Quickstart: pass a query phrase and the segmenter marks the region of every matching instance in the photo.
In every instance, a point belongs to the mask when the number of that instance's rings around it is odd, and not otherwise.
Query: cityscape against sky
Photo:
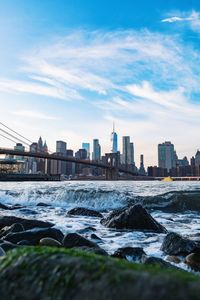
[[[111,0],[107,1],[77,0],[27,0],[0,0],[0,97],[1,121],[36,142],[40,136],[46,139],[50,149],[55,150],[55,140],[65,140],[69,148],[76,149],[81,148],[82,142],[92,142],[92,138],[99,138],[103,153],[111,150],[110,135],[114,119],[120,143],[122,135],[129,135],[135,145],[136,163],[138,164],[140,152],[144,154],[146,165],[157,164],[157,144],[169,139],[173,142],[180,158],[186,155],[190,158],[200,146],[199,131],[200,119],[200,1],[174,0],[130,1]],[[0,146],[12,146],[14,145],[0,137]]]

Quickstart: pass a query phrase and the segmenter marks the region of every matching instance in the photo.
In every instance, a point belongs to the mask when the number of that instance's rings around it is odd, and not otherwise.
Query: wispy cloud
[[[44,120],[56,120],[54,121],[60,120],[60,118],[52,116],[36,111],[22,110],[17,111],[11,112],[13,115],[22,117],[29,118]]]
[[[181,23],[189,25],[191,29],[195,31],[200,32],[200,13],[196,11],[193,10],[193,11],[189,13],[187,12],[179,12],[178,15],[169,17],[161,20],[161,22],[166,23]]]

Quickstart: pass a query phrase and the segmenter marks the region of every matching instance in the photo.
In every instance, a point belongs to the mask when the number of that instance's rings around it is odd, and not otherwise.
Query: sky
[[[199,132],[200,124],[200,6],[199,0],[122,0],[27,0],[0,0],[0,121],[27,137],[32,141],[37,141],[40,136],[47,141],[50,150],[54,152],[56,140],[66,140],[68,149],[78,150],[84,142],[91,142],[95,138],[99,138],[103,153],[111,151],[111,143],[110,139],[113,121],[118,135],[120,150],[122,136],[129,135],[135,146],[135,161],[138,166],[140,153],[144,154],[145,165],[157,165],[157,144],[166,141],[173,142],[179,158],[192,157],[200,146]],[[0,147],[14,147],[13,143],[0,136]]]

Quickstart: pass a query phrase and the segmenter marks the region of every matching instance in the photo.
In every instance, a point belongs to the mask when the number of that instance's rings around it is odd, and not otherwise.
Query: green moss
[[[153,300],[157,295],[157,300],[161,299],[171,299],[167,293],[175,294],[179,300],[186,292],[191,299],[200,299],[200,277],[193,274],[182,271],[171,269],[162,269],[158,266],[136,264],[114,258],[106,257],[82,251],[70,249],[47,247],[22,247],[8,252],[6,256],[0,260],[0,294],[4,293],[4,299],[16,299],[11,297],[18,286],[23,282],[20,293],[30,289],[41,299],[56,300],[69,299],[82,297],[81,293],[87,295],[96,299],[109,299],[109,297],[128,299],[132,299],[130,295],[140,296],[140,300],[145,299],[146,292],[143,287],[144,283],[149,290]],[[166,287],[166,298],[162,294],[162,298],[158,298],[159,287],[162,292]],[[9,288],[5,289],[8,283]],[[156,286],[158,291],[154,290]]]

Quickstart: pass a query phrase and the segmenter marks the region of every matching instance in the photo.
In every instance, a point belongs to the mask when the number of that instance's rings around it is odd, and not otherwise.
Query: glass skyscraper
[[[113,132],[111,134],[112,150],[112,153],[117,153],[118,151],[118,137],[116,131],[115,133],[114,123],[113,126]]]
[[[88,143],[84,143],[86,142],[82,143],[82,149],[85,149],[87,152],[87,159],[90,159],[90,144]]]

